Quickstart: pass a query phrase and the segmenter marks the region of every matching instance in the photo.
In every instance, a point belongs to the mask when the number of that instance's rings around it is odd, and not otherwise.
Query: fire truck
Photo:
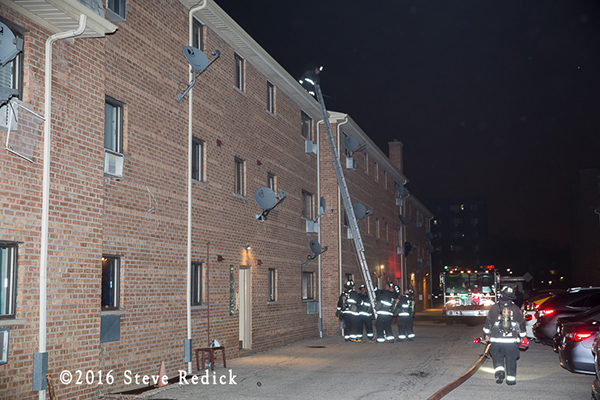
[[[444,303],[443,311],[446,323],[450,324],[458,318],[472,317],[486,317],[491,306],[495,303],[500,285],[500,276],[497,274],[493,265],[489,265],[471,269],[463,268],[454,266],[452,267],[446,266],[440,276],[440,283],[443,289]]]

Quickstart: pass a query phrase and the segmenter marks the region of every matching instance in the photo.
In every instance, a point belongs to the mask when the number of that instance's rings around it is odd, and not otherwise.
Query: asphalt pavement
[[[481,325],[473,326],[458,324],[447,326],[443,324],[437,312],[419,313],[415,326],[416,338],[411,342],[377,344],[372,342],[362,343],[345,342],[339,337],[313,338],[265,352],[230,360],[226,370],[218,360],[214,373],[198,372],[198,380],[195,384],[189,379],[145,393],[144,397],[156,400],[243,399],[395,399],[424,400],[468,370],[484,350],[484,345],[473,344],[473,337],[481,335]],[[497,385],[493,377],[491,360],[487,360],[476,374],[444,398],[448,400],[479,399],[508,399],[512,400],[551,399],[589,399],[593,376],[570,373],[559,366],[557,355],[550,348],[533,342],[530,349],[523,353],[518,364],[517,386]]]

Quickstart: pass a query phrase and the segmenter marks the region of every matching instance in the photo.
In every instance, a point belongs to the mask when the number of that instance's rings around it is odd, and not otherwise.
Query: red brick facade
[[[53,69],[51,178],[49,232],[47,346],[49,370],[60,399],[94,398],[101,393],[133,388],[122,384],[124,370],[142,374],[155,374],[163,360],[169,377],[186,368],[183,357],[186,336],[188,113],[188,96],[179,104],[174,100],[181,86],[168,75],[187,80],[188,63],[180,53],[188,38],[188,10],[181,1],[169,0],[164,7],[142,7],[141,2],[129,1],[126,21],[118,23],[118,31],[105,37],[59,41],[54,44]],[[193,90],[193,136],[204,142],[206,179],[192,183],[192,262],[203,262],[207,304],[191,307],[193,348],[203,347],[216,337],[226,346],[228,359],[239,355],[239,269],[250,270],[249,341],[245,347],[258,351],[319,334],[317,315],[307,313],[307,300],[302,300],[302,271],[314,272],[314,300],[317,300],[318,260],[301,267],[317,234],[306,232],[302,191],[313,193],[314,207],[318,209],[317,156],[306,153],[301,130],[301,110],[313,118],[315,131],[320,118],[316,102],[211,1],[197,17],[205,24],[205,53],[219,48],[221,56],[198,80]],[[0,328],[10,328],[9,363],[0,366],[0,399],[34,399],[38,395],[31,390],[33,353],[38,351],[40,232],[42,172],[42,142],[40,138],[32,164],[4,150],[0,151],[0,241],[18,242],[18,271],[16,317],[0,319]],[[401,245],[395,184],[407,181],[350,118],[333,112],[333,130],[367,140],[369,169],[366,173],[362,152],[355,154],[356,170],[345,172],[353,202],[361,202],[375,213],[359,223],[370,269],[384,265],[382,280],[394,279],[401,269],[397,247]],[[347,236],[324,126],[320,124],[320,193],[335,212],[321,217],[321,243],[330,247],[322,257],[324,331],[329,335],[336,335],[335,305],[346,273],[351,273],[359,285],[362,280]],[[0,4],[0,16],[25,29],[23,101],[41,114],[44,104],[44,43],[51,33],[26,16]],[[123,172],[120,178],[104,175],[105,96],[123,103]],[[120,310],[101,313],[102,255],[120,256]],[[267,184],[268,173],[276,175],[277,191],[284,190],[288,197],[261,222],[254,218],[260,211],[253,199],[254,191]],[[115,385],[60,385],[56,378],[62,370],[113,371]],[[100,343],[101,316],[120,315],[120,340]],[[234,194],[234,159],[244,160],[245,194]],[[234,88],[235,53],[245,58],[244,91]],[[266,111],[267,80],[275,85],[275,114]],[[276,300],[268,301],[268,269],[276,269]],[[224,20],[226,27],[214,24],[215,16]],[[230,293],[230,275],[234,277],[234,292]]]

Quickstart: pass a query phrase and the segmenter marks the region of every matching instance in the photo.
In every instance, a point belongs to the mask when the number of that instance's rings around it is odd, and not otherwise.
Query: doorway
[[[247,266],[240,266],[239,275],[239,290],[238,294],[239,302],[239,343],[240,349],[251,349],[251,269]]]

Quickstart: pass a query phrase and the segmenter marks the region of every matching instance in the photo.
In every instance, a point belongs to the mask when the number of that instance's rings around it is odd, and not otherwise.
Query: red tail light
[[[565,338],[569,341],[574,342],[579,342],[589,338],[594,334],[591,332],[575,332],[573,333],[568,333]]]
[[[543,310],[539,310],[539,315],[542,316],[549,316],[555,313],[555,310],[553,309],[541,309]]]
[[[534,309],[536,309],[537,310],[540,306],[540,304],[534,303]]]

